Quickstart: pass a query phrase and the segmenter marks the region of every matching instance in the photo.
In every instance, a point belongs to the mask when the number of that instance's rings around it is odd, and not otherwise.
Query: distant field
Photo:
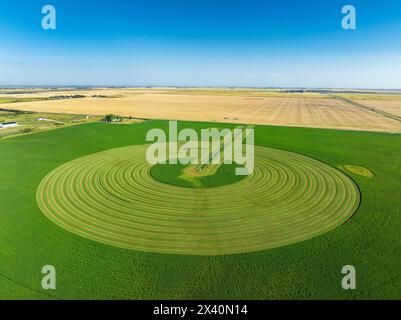
[[[396,115],[400,117],[401,117],[401,99],[399,100],[354,100],[357,102],[376,109],[381,110],[388,113]]]
[[[16,103],[25,102],[40,101],[44,99],[42,98],[11,98],[1,97],[0,100],[0,104]]]
[[[389,93],[385,94],[375,93],[368,94],[364,93],[358,94],[342,94],[340,93],[335,95],[341,96],[347,99],[354,100],[364,100],[385,101],[401,101],[401,92],[397,93]]]
[[[24,90],[20,89],[6,90],[0,90],[0,99],[6,99],[11,97],[22,98],[28,98],[34,96],[37,98],[45,98],[56,95],[73,95],[77,94],[84,95],[88,97],[95,95],[117,96],[121,95],[144,94],[154,93],[155,94],[174,94],[197,95],[211,95],[234,96],[247,96],[280,97],[320,97],[320,93],[310,92],[303,93],[297,92],[286,92],[276,89],[267,89],[223,88],[92,88],[88,89],[38,89]]]
[[[309,127],[375,131],[382,131],[401,132],[401,122],[384,117],[374,112],[355,107],[343,101],[331,99],[328,95],[316,93],[287,93],[278,91],[234,89],[136,89],[123,88],[119,89],[98,89],[78,91],[69,91],[65,93],[86,95],[81,99],[74,99],[27,102],[21,102],[17,104],[7,104],[7,107],[42,112],[58,112],[76,114],[84,114],[103,115],[107,113],[150,119],[170,119],[234,123],[279,125]],[[37,94],[44,98],[54,93],[42,92]],[[94,95],[105,96],[95,98]]]

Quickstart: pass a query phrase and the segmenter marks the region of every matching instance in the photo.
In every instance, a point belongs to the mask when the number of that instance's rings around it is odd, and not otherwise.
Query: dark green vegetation
[[[122,121],[122,118],[117,115],[109,114],[108,114],[104,117],[103,121],[107,123],[115,122],[119,122]]]
[[[362,203],[356,214],[343,226],[316,238],[281,248],[253,253],[213,257],[152,254],[121,249],[88,240],[64,230],[47,219],[37,206],[35,196],[38,185],[49,172],[64,163],[80,157],[112,148],[144,143],[147,130],[154,127],[168,128],[166,122],[149,121],[138,124],[118,126],[95,123],[28,135],[0,141],[0,297],[5,298],[229,298],[267,299],[280,298],[334,298],[343,299],[366,298],[400,298],[401,284],[400,260],[401,222],[401,136],[396,134],[353,132],[313,129],[257,126],[255,132],[256,144],[296,152],[318,159],[335,167],[348,163],[367,168],[376,174],[372,180],[348,173],[359,185],[362,195]],[[57,291],[43,291],[41,287],[41,268],[48,264],[54,265],[58,273]],[[341,289],[341,267],[347,264],[353,264],[357,270],[357,291],[345,291]],[[200,129],[211,124],[181,122],[180,126]]]
[[[224,164],[220,166],[215,174],[202,176],[191,176],[185,173],[185,169],[188,165],[176,164],[175,165],[169,164],[158,164],[152,167],[151,174],[153,178],[161,182],[178,186],[187,187],[208,187],[206,188],[228,185],[242,180],[246,176],[235,175],[235,171],[239,166],[234,163],[232,164]]]

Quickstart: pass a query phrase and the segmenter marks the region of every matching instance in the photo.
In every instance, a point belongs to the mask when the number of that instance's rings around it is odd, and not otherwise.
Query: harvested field
[[[278,125],[374,131],[401,131],[401,123],[395,120],[386,118],[373,112],[354,107],[345,102],[336,100],[324,95],[308,94],[290,94],[286,96],[281,93],[263,93],[267,96],[260,96],[262,93],[243,91],[244,96],[236,94],[229,95],[223,90],[224,94],[208,94],[207,90],[202,94],[192,92],[188,95],[182,89],[178,95],[174,90],[118,89],[111,90],[92,90],[86,98],[15,103],[6,105],[10,108],[34,111],[102,115],[109,113],[140,118],[153,119],[169,119],[224,122],[233,123]],[[114,98],[92,98],[90,94],[100,94],[110,96]]]
[[[378,110],[380,110],[390,114],[396,115],[401,117],[401,97],[400,100],[355,100],[356,102]]]

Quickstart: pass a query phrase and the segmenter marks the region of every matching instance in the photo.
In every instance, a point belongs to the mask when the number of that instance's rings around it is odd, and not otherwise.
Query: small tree
[[[105,122],[109,123],[113,121],[114,115],[110,114],[107,114],[104,119]]]

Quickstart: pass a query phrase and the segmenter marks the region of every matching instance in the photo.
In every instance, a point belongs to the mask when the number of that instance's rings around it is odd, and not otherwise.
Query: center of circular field
[[[198,255],[213,255],[232,254],[259,251],[284,246],[315,237],[336,228],[348,220],[357,209],[360,199],[359,190],[352,180],[338,170],[317,160],[294,153],[270,148],[255,146],[255,168],[253,174],[236,183],[212,188],[187,188],[156,181],[150,174],[151,167],[145,159],[147,144],[114,149],[82,157],[64,164],[49,173],[41,182],[37,191],[37,202],[43,213],[52,221],[66,230],[89,239],[117,247],[147,252]]]

